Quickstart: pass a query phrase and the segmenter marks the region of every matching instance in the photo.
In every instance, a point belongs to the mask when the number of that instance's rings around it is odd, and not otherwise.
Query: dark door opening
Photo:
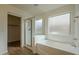
[[[21,17],[19,17],[12,15],[8,14],[8,49],[14,47],[20,47],[21,45],[20,46],[21,34]]]

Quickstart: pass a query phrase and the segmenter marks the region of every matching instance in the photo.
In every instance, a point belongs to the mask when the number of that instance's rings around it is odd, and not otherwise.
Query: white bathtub
[[[77,54],[79,54],[79,48],[75,47],[74,47],[70,44],[67,43],[54,41],[55,39],[54,37],[54,40],[47,40],[45,36],[41,35],[37,35],[36,37],[35,35],[35,42],[41,44],[54,48],[58,49],[72,53]],[[52,37],[52,39],[53,39],[53,38]],[[56,38],[56,40],[57,40],[57,39]]]

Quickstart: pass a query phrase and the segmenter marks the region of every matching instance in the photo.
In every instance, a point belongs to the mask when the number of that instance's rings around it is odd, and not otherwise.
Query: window
[[[49,17],[48,20],[48,33],[51,34],[69,34],[70,28],[70,13],[66,13],[68,14],[65,14],[53,17]]]
[[[42,19],[38,19],[40,20],[35,20],[35,33],[38,34],[42,34]]]

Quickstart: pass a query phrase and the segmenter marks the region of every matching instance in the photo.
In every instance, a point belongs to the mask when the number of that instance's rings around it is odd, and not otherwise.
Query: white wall
[[[12,14],[17,16],[21,16],[23,20],[23,17],[26,17],[24,16],[29,17],[31,15],[21,10],[9,5],[0,5],[0,54],[6,53],[7,51],[7,16],[8,12]],[[23,24],[20,26],[22,26],[21,31],[22,33],[20,34],[25,34],[24,33],[23,31],[25,30],[23,29],[24,27],[23,28],[24,24],[23,23],[24,23],[22,19],[21,23]],[[22,44],[23,47],[24,37],[24,36],[22,35],[21,40],[23,41],[21,42]]]

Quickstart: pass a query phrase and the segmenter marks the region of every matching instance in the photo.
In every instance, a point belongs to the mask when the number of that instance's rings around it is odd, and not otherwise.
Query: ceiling
[[[35,15],[43,13],[48,11],[53,10],[60,7],[64,6],[66,4],[12,4],[12,6],[16,7],[25,11],[33,15]]]

